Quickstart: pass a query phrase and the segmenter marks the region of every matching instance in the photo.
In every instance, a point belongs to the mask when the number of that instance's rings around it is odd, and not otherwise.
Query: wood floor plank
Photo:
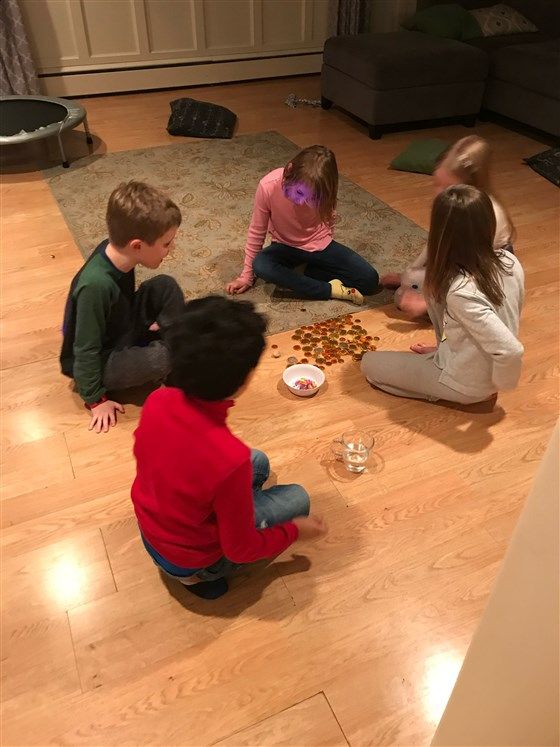
[[[421,660],[410,649],[376,659],[373,664],[364,665],[357,663],[353,673],[353,688],[352,697],[348,697],[348,684],[345,678],[337,678],[326,687],[325,692],[351,745],[369,746],[386,745],[399,745],[406,746],[428,744],[442,713],[458,673],[468,645],[468,636],[462,635],[455,638],[439,634],[422,641],[423,655]]]
[[[225,739],[215,743],[216,747],[294,747],[318,747],[329,746],[344,747],[348,744],[323,693],[318,694],[293,706]]]
[[[2,569],[2,600],[4,613],[10,622],[19,621],[32,621],[61,613],[94,599],[115,593],[116,589],[101,532],[97,529],[74,536],[16,556],[3,556]]]
[[[64,434],[54,436],[9,447],[2,449],[0,456],[2,463],[2,487],[1,494],[2,502],[33,490],[39,490],[54,483],[73,479],[73,473]]]
[[[4,615],[1,634],[2,638],[2,719],[9,719],[31,711],[45,703],[53,704],[67,696],[81,694],[79,677],[75,659],[69,623],[65,612],[61,612],[55,616],[28,620],[15,621],[8,615]],[[20,736],[25,739],[25,727]]]

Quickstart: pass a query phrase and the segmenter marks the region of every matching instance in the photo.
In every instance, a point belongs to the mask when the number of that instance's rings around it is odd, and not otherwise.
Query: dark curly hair
[[[265,346],[266,318],[255,310],[253,303],[248,301],[231,300],[221,296],[209,296],[188,302],[181,315],[167,330],[165,338],[170,350],[172,367],[168,383],[183,390],[186,395],[205,400],[216,401],[229,398],[239,390],[258,363]]]

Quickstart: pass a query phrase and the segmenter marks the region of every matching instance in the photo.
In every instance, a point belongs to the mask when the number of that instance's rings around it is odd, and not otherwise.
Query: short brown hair
[[[109,238],[112,244],[118,247],[124,247],[134,239],[140,239],[151,245],[171,228],[180,226],[182,218],[180,211],[176,204],[159,190],[145,183],[136,181],[122,182],[111,194],[108,203],[106,216]]]
[[[284,167],[283,186],[298,183],[304,183],[313,191],[317,205],[319,216],[322,222],[332,226],[336,207],[338,187],[338,170],[335,155],[330,149],[320,145],[313,145],[302,150]]]
[[[426,274],[424,293],[438,303],[443,304],[452,282],[459,275],[471,277],[484,295],[496,306],[501,306],[504,296],[499,276],[508,271],[507,261],[503,252],[496,253],[492,247],[497,223],[491,199],[483,192],[470,185],[454,185],[442,191],[433,201],[428,241]]]

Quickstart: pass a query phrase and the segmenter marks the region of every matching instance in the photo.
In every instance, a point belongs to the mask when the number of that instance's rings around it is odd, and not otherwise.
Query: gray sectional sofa
[[[519,11],[537,26],[537,32],[478,38],[463,42],[403,29],[392,33],[332,37],[325,42],[321,84],[322,104],[325,109],[335,104],[366,122],[371,138],[378,138],[389,126],[445,118],[462,118],[466,124],[472,124],[482,109],[497,113],[560,138],[560,0],[504,0],[507,4]],[[498,0],[457,0],[467,10],[495,5]],[[419,10],[451,0],[418,0]]]

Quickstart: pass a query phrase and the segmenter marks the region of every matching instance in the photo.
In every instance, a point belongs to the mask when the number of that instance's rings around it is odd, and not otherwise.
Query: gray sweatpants
[[[457,391],[439,382],[441,371],[434,363],[435,353],[427,354],[420,354],[411,352],[389,351],[367,352],[362,358],[361,369],[368,382],[385,391],[394,395],[408,398],[423,399],[434,402],[441,399],[464,404],[470,404],[481,401],[480,396],[467,395]]]
[[[160,333],[149,332],[149,326],[156,321],[163,332],[185,307],[184,295],[176,281],[172,277],[165,275],[157,275],[141,284],[134,296],[132,312],[132,328],[119,342],[109,356],[103,372],[103,383],[108,390],[120,390],[160,381],[166,378],[170,372],[171,366],[169,351]]]

